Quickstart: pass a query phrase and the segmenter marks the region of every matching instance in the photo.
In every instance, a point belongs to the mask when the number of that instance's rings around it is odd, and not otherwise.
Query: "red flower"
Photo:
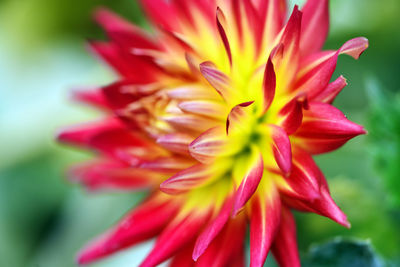
[[[331,104],[336,96],[347,84],[342,76],[330,83],[339,54],[347,54],[357,59],[368,46],[366,38],[358,38],[347,41],[338,51],[321,51],[329,29],[328,0],[308,0],[301,12],[296,6],[286,23],[286,3],[282,0],[227,0],[223,1],[205,0],[142,0],[142,4],[154,25],[155,34],[149,35],[108,11],[102,9],[96,12],[96,20],[106,29],[110,42],[92,42],[89,47],[120,74],[119,81],[93,92],[76,93],[77,98],[104,109],[107,118],[101,121],[67,130],[58,136],[61,141],[93,149],[99,154],[98,159],[72,169],[72,177],[82,183],[90,190],[112,189],[129,190],[152,189],[147,200],[132,211],[118,224],[83,250],[77,261],[83,265],[156,236],[156,244],[141,266],[154,266],[172,257],[171,266],[244,266],[244,234],[249,221],[250,230],[251,266],[262,266],[270,249],[281,266],[299,266],[295,225],[290,209],[317,213],[349,227],[346,217],[331,198],[326,180],[313,160],[312,155],[331,151],[340,147],[350,139],[365,132],[361,126],[351,122]]]

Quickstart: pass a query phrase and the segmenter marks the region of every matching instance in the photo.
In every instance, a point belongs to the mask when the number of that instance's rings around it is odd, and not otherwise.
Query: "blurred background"
[[[98,114],[92,109],[71,102],[71,90],[106,84],[113,80],[113,74],[87,51],[85,45],[86,39],[104,39],[103,32],[90,20],[93,9],[100,5],[108,7],[145,28],[146,22],[136,0],[73,0],[65,1],[43,0],[0,0],[0,267],[65,267],[74,266],[75,253],[89,240],[106,229],[143,198],[145,194],[87,194],[81,187],[68,183],[64,174],[68,166],[92,155],[57,144],[53,138],[61,127],[95,118]],[[398,26],[399,0],[331,0],[331,32],[325,48],[336,49],[348,39],[363,35],[370,40],[370,47],[358,62],[347,56],[341,56],[334,78],[343,73],[349,84],[334,103],[352,120],[366,126],[369,134],[351,141],[336,152],[316,157],[331,186],[333,197],[347,214],[353,226],[349,231],[324,218],[310,214],[297,214],[299,245],[304,266],[400,266],[400,51],[400,31]],[[115,266],[136,266],[151,245],[151,243],[132,248],[92,266],[98,267]],[[268,260],[267,266],[275,266],[274,261]],[[305,1],[290,1],[300,4]]]

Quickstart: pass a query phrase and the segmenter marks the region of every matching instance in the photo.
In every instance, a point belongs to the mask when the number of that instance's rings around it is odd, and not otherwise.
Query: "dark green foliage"
[[[337,239],[318,245],[313,246],[306,257],[305,257],[303,265],[309,267],[380,267],[384,265],[374,251],[369,242],[354,240],[348,240],[337,238]]]

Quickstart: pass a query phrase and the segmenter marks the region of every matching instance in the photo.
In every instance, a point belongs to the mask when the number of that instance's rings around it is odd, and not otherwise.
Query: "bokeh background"
[[[104,39],[103,32],[91,20],[92,11],[99,5],[106,6],[146,28],[146,22],[136,0],[0,0],[0,267],[64,267],[75,266],[74,259],[76,251],[89,240],[106,229],[143,198],[145,194],[88,194],[81,188],[68,182],[64,174],[69,165],[91,156],[87,153],[57,144],[54,139],[57,130],[64,126],[94,118],[98,115],[95,110],[71,102],[71,90],[105,84],[113,80],[113,72],[97,61],[85,48],[86,39]],[[340,58],[335,78],[342,73],[348,80],[349,84],[334,103],[353,121],[366,125],[369,135],[356,138],[334,153],[316,157],[331,186],[333,197],[347,214],[353,226],[349,231],[324,218],[309,214],[297,214],[299,247],[305,266],[328,266],[324,257],[344,260],[334,266],[350,266],[400,266],[400,33],[399,26],[400,0],[331,0],[331,32],[325,48],[336,49],[348,39],[365,35],[370,41],[370,47],[358,62],[344,55]],[[115,266],[137,266],[152,242],[125,251],[92,266],[98,267]],[[350,241],[337,249],[338,238],[327,244],[334,237],[365,241],[364,243]],[[375,259],[362,264],[356,260],[367,256]],[[274,266],[272,259],[266,265]],[[291,1],[300,4],[305,1]]]

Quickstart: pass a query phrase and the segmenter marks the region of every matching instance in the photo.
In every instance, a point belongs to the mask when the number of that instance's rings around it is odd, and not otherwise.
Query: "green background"
[[[86,39],[104,39],[103,31],[91,21],[91,13],[95,7],[101,5],[109,7],[138,24],[145,26],[146,22],[135,0],[69,0],[0,0],[0,267],[64,267],[74,266],[75,253],[85,242],[106,229],[138,202],[146,194],[87,194],[81,187],[69,183],[63,176],[67,167],[91,156],[87,153],[59,145],[53,140],[57,130],[64,126],[98,117],[96,111],[72,102],[70,96],[71,90],[105,84],[113,80],[113,74],[86,51],[85,44]],[[316,266],[306,262],[311,256],[310,247],[338,236],[368,240],[385,265],[400,266],[400,98],[399,94],[400,74],[400,32],[399,28],[400,0],[331,0],[331,29],[326,48],[336,49],[349,38],[364,36],[370,40],[370,47],[357,62],[346,56],[341,56],[334,78],[342,73],[348,80],[349,84],[334,103],[352,120],[366,126],[369,135],[356,138],[337,151],[316,158],[329,181],[334,198],[348,215],[352,227],[349,231],[324,218],[310,214],[297,214],[299,246],[305,265]],[[152,244],[147,243],[125,251],[92,266],[136,266]],[[299,4],[305,1],[291,1]]]

